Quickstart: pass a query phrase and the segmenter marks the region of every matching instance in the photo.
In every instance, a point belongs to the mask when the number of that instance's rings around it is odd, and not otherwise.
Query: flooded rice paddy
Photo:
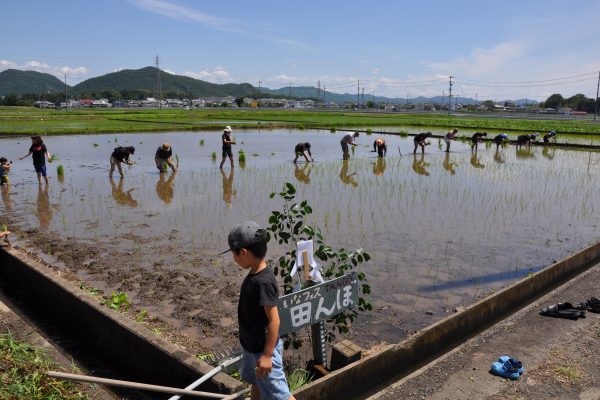
[[[206,340],[209,346],[219,346],[223,338],[233,340],[237,292],[243,274],[228,256],[215,256],[227,247],[227,231],[241,220],[252,219],[265,225],[271,211],[281,209],[279,199],[269,199],[269,192],[280,190],[286,181],[296,184],[299,199],[307,199],[315,211],[308,222],[321,228],[329,244],[350,249],[361,247],[372,253],[372,260],[365,266],[373,291],[374,312],[356,322],[354,335],[358,342],[397,341],[411,331],[547,265],[598,239],[600,153],[544,148],[520,149],[479,146],[479,151],[472,154],[468,145],[455,141],[449,154],[443,153],[440,141],[433,139],[423,155],[412,156],[413,139],[387,135],[388,156],[380,160],[371,151],[375,136],[361,135],[352,160],[342,163],[339,142],[344,133],[310,130],[234,131],[235,170],[219,171],[221,132],[66,136],[47,137],[44,143],[60,159],[48,165],[51,182],[48,187],[37,183],[30,159],[16,161],[30,147],[28,138],[0,138],[0,154],[14,161],[10,187],[2,190],[1,213],[26,233],[23,237],[42,250],[53,254],[80,279],[106,291],[125,291],[135,303],[192,336]],[[125,179],[108,178],[108,161],[116,145],[135,145],[134,167],[125,167]],[[159,175],[152,159],[159,143],[170,142],[180,162],[179,173]],[[295,143],[310,141],[316,163],[293,165]],[[237,150],[245,149],[247,162],[244,168],[238,167]],[[64,165],[65,179],[57,179],[56,166]],[[274,246],[269,253],[275,259],[281,250]],[[213,151],[217,153],[217,162],[210,159]]]

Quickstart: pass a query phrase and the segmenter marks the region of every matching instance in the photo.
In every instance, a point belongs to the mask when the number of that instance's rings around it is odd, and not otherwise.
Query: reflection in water
[[[412,167],[415,172],[420,175],[428,176],[430,175],[428,171],[424,169],[430,165],[424,161],[424,154],[422,153],[419,158],[419,160],[417,160],[417,158],[416,154],[413,154],[413,162]]]
[[[4,205],[4,206],[7,210],[11,210],[12,208],[12,202],[10,198],[10,185],[8,185],[2,187],[2,198]]]
[[[555,148],[544,147],[542,151],[542,155],[548,159],[550,160],[554,159],[555,155]]]
[[[448,151],[445,155],[445,157],[443,163],[443,168],[447,171],[452,175],[456,175],[456,171],[454,169],[454,168],[457,164],[450,161],[450,154]]]
[[[480,162],[477,151],[475,151],[472,155],[470,159],[470,162],[473,167],[481,169],[485,168],[485,165]]]
[[[235,194],[233,190],[234,170],[233,167],[230,172],[228,177],[222,168],[221,171],[222,178],[223,196],[223,200],[227,207],[231,207],[232,203],[232,195]]]
[[[381,176],[384,174],[386,167],[386,163],[385,158],[379,156],[373,166],[373,174],[377,176]]]
[[[158,196],[165,204],[169,204],[173,200],[174,194],[174,189],[173,185],[176,174],[176,170],[174,170],[169,177],[168,180],[165,180],[165,173],[159,174],[159,179],[156,185],[156,192]]]
[[[519,158],[534,158],[535,156],[533,151],[530,147],[526,147],[524,148],[517,148],[516,151],[516,157]]]
[[[48,185],[45,185],[43,190],[41,186],[38,187],[37,206],[37,215],[41,228],[47,228],[52,218],[52,212],[50,208],[49,196],[49,192]]]
[[[505,159],[503,151],[502,153],[498,148],[496,150],[493,158],[496,163],[501,164],[505,163]]]
[[[355,181],[354,176],[356,175],[356,171],[350,174],[348,174],[349,162],[348,160],[343,160],[342,165],[339,176],[341,181],[345,184],[349,184],[353,186],[353,187],[357,187],[358,183]]]
[[[305,184],[309,184],[310,182],[310,174],[312,170],[312,164],[310,163],[306,163],[301,169],[298,164],[295,164],[295,168],[294,172],[296,179],[300,182]]]
[[[138,203],[137,200],[133,199],[131,192],[135,189],[132,188],[125,192],[123,190],[124,179],[122,176],[119,180],[118,186],[116,185],[111,174],[110,181],[112,189],[112,195],[116,202],[120,205],[127,205],[131,207],[137,207]]]

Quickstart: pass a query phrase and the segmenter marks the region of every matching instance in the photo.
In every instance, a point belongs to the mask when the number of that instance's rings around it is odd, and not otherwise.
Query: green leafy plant
[[[291,392],[309,383],[312,379],[312,375],[307,371],[303,369],[294,369],[287,377],[288,385]]]
[[[107,304],[112,309],[120,311],[121,310],[127,310],[131,305],[128,298],[127,294],[123,292],[117,292],[119,293],[112,292],[109,300]]]
[[[96,142],[95,144],[94,142],[93,147],[99,147],[99,146]]]
[[[240,149],[238,159],[240,164],[245,163],[246,161],[246,154],[244,150],[242,149]]]
[[[331,127],[330,130],[331,133],[335,133],[336,132],[336,128],[335,127]]]
[[[64,176],[64,169],[63,165],[58,165],[57,168],[57,175],[60,176]]]
[[[366,134],[368,135],[372,135],[373,132],[371,128],[369,128],[366,130]]]
[[[196,354],[196,356],[195,357],[203,361],[207,362],[212,360],[213,358],[214,360],[214,354],[210,352],[205,352],[207,353],[202,353]]]
[[[399,134],[399,136],[403,137],[407,137],[409,136],[408,132],[403,130],[404,131],[400,131]]]
[[[199,141],[199,145],[202,146],[204,145],[205,141],[206,140],[202,139]]]
[[[217,156],[216,152],[212,152],[211,154],[211,158],[214,163],[215,160],[216,162]]]
[[[56,161],[59,160],[58,156],[56,154],[52,154],[50,158],[50,162]]]
[[[372,305],[366,296],[370,294],[371,289],[365,273],[360,270],[360,265],[370,260],[370,255],[362,249],[351,251],[341,248],[336,251],[330,246],[326,244],[320,229],[312,227],[305,222],[306,217],[314,211],[307,201],[296,202],[296,189],[293,184],[286,182],[282,191],[278,193],[271,193],[269,198],[274,198],[277,194],[283,201],[283,211],[273,211],[268,220],[269,225],[267,229],[270,239],[277,241],[281,245],[290,245],[290,249],[276,260],[270,260],[275,274],[281,276],[284,282],[284,292],[287,294],[292,292],[292,278],[289,274],[296,262],[296,251],[295,244],[302,240],[313,240],[315,245],[315,256],[321,263],[321,273],[325,280],[330,280],[344,275],[356,269],[359,282],[359,302],[357,307],[346,311],[326,321],[326,338],[330,343],[335,339],[336,333],[345,334],[349,332],[351,324],[357,317],[359,312],[372,311]],[[287,349],[290,345],[296,348],[302,346],[302,341],[292,334],[285,338],[284,343]]]
[[[148,316],[148,314],[147,310],[143,309],[137,314],[136,319],[136,321],[139,323],[144,323]]]

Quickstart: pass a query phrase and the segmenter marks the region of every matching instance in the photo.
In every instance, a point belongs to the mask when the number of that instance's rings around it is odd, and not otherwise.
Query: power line
[[[523,88],[540,87],[544,87],[562,85],[590,81],[595,81],[597,78],[587,78],[585,79],[575,80],[571,81],[559,82],[542,84],[524,85],[498,85],[476,84],[468,84],[469,86],[478,87],[506,88]]]
[[[476,82],[496,84],[511,84],[532,83],[549,82],[553,81],[564,80],[586,76],[595,75],[596,71],[591,73],[588,73],[559,78],[555,78],[542,80],[522,81],[495,81],[475,80],[464,78],[457,77],[456,79],[463,81]]]

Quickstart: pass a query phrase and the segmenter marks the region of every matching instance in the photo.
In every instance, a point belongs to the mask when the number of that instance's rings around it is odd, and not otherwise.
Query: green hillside
[[[146,67],[138,70],[124,70],[104,75],[86,80],[73,87],[72,93],[81,95],[113,90],[118,91],[145,90],[156,94],[157,82],[157,69],[153,67]],[[186,95],[194,97],[219,96],[233,96],[237,97],[250,95],[256,93],[258,90],[251,85],[246,83],[240,84],[215,84],[185,76],[173,75],[160,70],[160,75],[161,91],[164,95],[168,93],[179,93],[181,96]]]
[[[8,69],[0,73],[0,96],[11,94],[21,95],[27,93],[33,93],[38,94],[52,92],[64,92],[64,83],[54,76],[46,73],[42,73],[34,71],[24,71],[13,69]]]

